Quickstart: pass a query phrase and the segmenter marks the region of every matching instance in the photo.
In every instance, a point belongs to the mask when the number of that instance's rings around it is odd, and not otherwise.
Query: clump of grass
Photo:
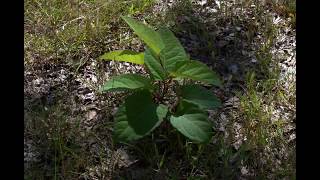
[[[271,8],[274,11],[278,14],[286,18],[290,18],[290,23],[293,29],[294,27],[295,29],[296,21],[296,0],[268,0],[267,3]]]
[[[290,145],[283,131],[286,125],[291,124],[290,119],[283,119],[280,117],[274,117],[275,112],[281,105],[286,106],[287,101],[282,101],[279,95],[286,96],[288,90],[282,87],[281,88],[280,75],[280,68],[277,60],[271,53],[271,47],[273,46],[276,35],[276,28],[267,18],[265,22],[266,27],[263,33],[263,40],[256,54],[259,63],[256,69],[251,70],[247,73],[246,80],[246,90],[244,95],[239,95],[240,99],[240,113],[244,122],[243,132],[246,139],[244,145],[251,151],[251,155],[248,164],[256,170],[256,176],[263,178],[295,178],[295,172],[294,157],[295,151],[294,146]],[[265,161],[255,161],[255,159],[259,159],[263,158]],[[280,159],[281,163],[277,162],[279,157]]]
[[[38,1],[29,1],[25,3],[25,43],[26,57],[26,63],[37,54],[39,57],[36,62],[48,60],[63,60],[71,65],[75,63],[77,70],[79,65],[84,64],[79,62],[92,58],[98,57],[107,48],[111,48],[109,42],[113,40],[118,41],[121,31],[116,30],[124,23],[120,19],[120,14],[130,14],[134,15],[148,10],[153,4],[154,0],[134,1],[129,2],[123,0],[119,1],[115,0],[105,2],[103,1],[90,1],[86,0],[76,1],[49,1],[40,0]]]
[[[279,96],[270,89],[278,84],[270,83],[269,79],[262,81],[257,81],[254,71],[248,74],[246,95],[240,96],[240,112],[244,121],[243,133],[246,138],[246,140],[243,146],[247,146],[251,153],[250,158],[249,165],[256,170],[256,175],[264,178],[271,177],[278,178],[289,177],[291,178],[295,176],[295,167],[293,164],[295,161],[294,157],[295,150],[293,146],[289,144],[283,130],[288,123],[288,120],[280,118],[278,119],[273,119],[274,110],[278,108],[276,104],[282,102],[276,102],[277,96]],[[281,163],[277,163],[277,159],[281,157]],[[262,157],[265,161],[257,161],[254,159],[261,159]],[[287,172],[284,175],[283,172]]]
[[[88,153],[81,147],[79,139],[80,128],[76,123],[72,123],[68,117],[69,111],[61,106],[55,105],[49,108],[44,108],[44,106],[41,103],[32,105],[30,109],[25,111],[25,138],[30,139],[34,142],[35,151],[36,151],[40,154],[39,161],[30,163],[27,170],[25,168],[25,179],[70,179],[78,177],[80,172],[84,172],[85,168],[89,163],[89,158],[82,158],[88,156]]]
[[[155,2],[155,0],[135,0],[130,2],[130,6],[128,11],[130,15],[135,15],[143,13],[152,6]]]

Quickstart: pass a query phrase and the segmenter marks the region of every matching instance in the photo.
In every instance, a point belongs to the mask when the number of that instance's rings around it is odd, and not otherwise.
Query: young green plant
[[[212,136],[212,126],[208,120],[208,116],[206,110],[216,108],[220,106],[220,100],[211,92],[205,88],[197,84],[186,84],[184,80],[199,81],[208,85],[221,86],[221,83],[217,74],[204,64],[195,60],[191,60],[178,40],[168,28],[161,28],[156,31],[146,25],[131,18],[122,16],[124,20],[141,40],[146,44],[145,52],[136,52],[129,50],[118,50],[106,53],[99,58],[102,60],[111,60],[128,62],[145,66],[151,77],[147,77],[136,74],[125,74],[114,77],[102,86],[101,91],[128,90],[133,92],[125,99],[125,101],[119,108],[115,116],[114,136],[117,141],[127,142],[139,139],[149,134],[164,121],[168,120],[172,126],[185,136],[195,142],[204,143],[209,142]],[[166,106],[163,98],[167,93],[169,82],[175,81],[175,93],[178,98],[177,102],[171,107]],[[159,88],[157,84],[163,85],[163,88]]]

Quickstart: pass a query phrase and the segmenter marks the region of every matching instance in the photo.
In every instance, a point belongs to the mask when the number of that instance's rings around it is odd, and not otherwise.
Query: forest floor
[[[24,113],[25,117],[24,144],[25,179],[255,179],[295,179],[296,167],[296,77],[296,56],[295,1],[289,0],[278,1],[272,0],[259,1],[255,0],[240,1],[232,0],[133,0],[129,1],[119,0],[75,0],[65,1],[25,0],[25,34]],[[114,143],[112,138],[114,113],[125,94],[99,93],[98,88],[114,75],[132,72],[145,73],[142,66],[121,62],[99,61],[97,57],[110,50],[128,49],[143,51],[144,45],[121,19],[119,15],[129,15],[146,22],[154,28],[166,26],[173,31],[192,58],[204,62],[219,74],[223,81],[223,87],[213,91],[221,98],[223,106],[217,110],[210,112],[214,131],[212,142],[204,146],[199,146],[178,135],[163,141],[156,132],[136,142],[125,144]],[[181,137],[183,144],[177,144]]]

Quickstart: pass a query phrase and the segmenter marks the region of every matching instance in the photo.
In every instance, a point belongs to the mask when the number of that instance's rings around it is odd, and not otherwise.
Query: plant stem
[[[180,101],[180,87],[178,83],[176,83],[176,87],[175,92],[177,96],[177,102],[176,100],[172,108],[172,112],[175,112]]]
[[[163,101],[165,97],[166,94],[168,93],[169,85],[172,81],[171,77],[167,82],[165,80],[163,83],[163,87],[161,97],[161,101]]]
[[[161,99],[162,102],[164,98],[166,93],[167,93],[167,86],[165,80],[163,83],[163,89]]]

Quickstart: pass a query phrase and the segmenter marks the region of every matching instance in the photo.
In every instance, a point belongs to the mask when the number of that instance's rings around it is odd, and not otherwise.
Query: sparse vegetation
[[[117,0],[105,1],[95,0],[63,1],[25,0],[25,167],[25,179],[257,179],[295,179],[295,15],[295,1],[268,1],[264,4],[259,1],[182,1],[176,0],[172,3],[152,0],[132,1]],[[119,16],[133,16],[133,17],[159,29],[164,26],[173,32],[191,59],[196,59],[207,65],[221,76],[223,86],[209,90],[221,100],[221,108],[208,111],[213,135],[208,144],[198,144],[181,135],[165,121],[150,134],[136,141],[119,143],[113,140],[115,116],[119,106],[126,96],[126,92],[116,92],[100,93],[99,89],[101,84],[115,77],[131,73],[145,77],[149,71],[132,62],[98,61],[99,57],[105,52],[127,49],[131,52],[144,52],[144,46]],[[174,96],[169,89],[165,99],[168,106],[174,106]]]

